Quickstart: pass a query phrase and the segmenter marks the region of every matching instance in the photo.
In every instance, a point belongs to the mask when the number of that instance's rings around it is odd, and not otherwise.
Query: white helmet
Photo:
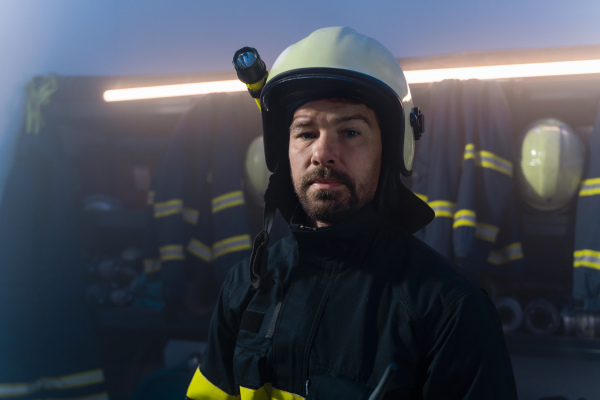
[[[270,173],[266,166],[265,155],[262,134],[251,141],[246,153],[245,164],[247,191],[252,201],[257,205],[264,206],[264,194],[268,185]]]
[[[522,142],[520,156],[518,180],[524,201],[530,206],[541,211],[554,211],[565,207],[577,192],[581,179],[584,167],[585,151],[582,141],[565,123],[555,119],[543,119],[535,122],[527,129]]]
[[[397,218],[409,231],[416,231],[431,221],[433,214],[429,206],[407,189],[400,181],[400,174],[408,176],[411,172],[414,150],[414,139],[419,137],[423,130],[423,116],[413,104],[409,88],[403,73],[396,59],[382,44],[347,27],[332,27],[317,30],[306,38],[292,45],[282,52],[273,65],[260,95],[266,163],[269,170],[274,172],[280,163],[282,169],[288,166],[288,153],[289,127],[295,110],[304,103],[321,98],[343,97],[362,103],[375,111],[380,127],[383,145],[381,187],[386,181],[393,180],[394,189],[385,194],[387,201],[400,204],[405,209],[394,214],[403,214]]]

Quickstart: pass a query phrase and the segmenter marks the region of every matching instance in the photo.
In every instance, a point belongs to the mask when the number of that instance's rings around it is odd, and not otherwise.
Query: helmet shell
[[[526,131],[521,146],[518,174],[518,181],[524,201],[533,208],[542,211],[554,211],[565,207],[576,193],[579,187],[583,173],[585,158],[585,149],[582,141],[572,129],[564,123],[555,119],[544,119],[534,122]]]
[[[266,84],[261,93],[261,106],[267,167],[273,172],[280,158],[287,155],[289,125],[295,110],[304,103],[321,98],[343,97],[365,104],[376,112],[381,129],[384,152],[382,166],[410,176],[414,151],[414,137],[410,121],[412,106],[411,94],[402,70],[394,56],[380,43],[347,27],[331,27],[317,30],[306,38],[290,46],[278,57],[270,71]]]
[[[260,206],[264,206],[264,194],[268,185],[270,173],[266,167],[263,140],[262,135],[252,140],[247,150],[245,159],[246,185],[247,192],[254,203]]]

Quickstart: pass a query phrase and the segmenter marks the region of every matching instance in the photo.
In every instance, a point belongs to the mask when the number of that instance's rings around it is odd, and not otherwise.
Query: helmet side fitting
[[[347,27],[322,28],[285,50],[274,63],[260,97],[266,162],[269,170],[277,175],[286,175],[285,180],[281,177],[274,179],[278,186],[277,190],[269,187],[265,195],[265,201],[275,201],[283,216],[289,220],[297,202],[290,179],[288,152],[289,128],[295,110],[306,102],[324,98],[346,98],[366,105],[376,112],[382,135],[382,169],[375,202],[378,212],[390,218],[410,232],[415,232],[433,220],[434,214],[430,207],[403,185],[400,179],[401,174],[407,176],[411,174],[415,138],[422,132],[422,114],[414,112],[410,91],[403,73],[396,59],[382,44]]]

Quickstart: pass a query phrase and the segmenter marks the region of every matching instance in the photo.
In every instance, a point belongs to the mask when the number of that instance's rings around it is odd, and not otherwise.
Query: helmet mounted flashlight
[[[249,47],[244,47],[235,52],[235,53],[232,61],[236,71],[239,80],[246,85],[250,94],[255,100],[260,108],[260,97],[261,91],[266,81],[268,74],[264,61],[263,61],[255,48]]]

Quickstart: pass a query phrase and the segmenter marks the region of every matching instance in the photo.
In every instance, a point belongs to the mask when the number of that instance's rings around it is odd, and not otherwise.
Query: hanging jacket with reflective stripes
[[[574,248],[573,294],[574,298],[583,300],[586,308],[600,310],[600,227],[598,223],[598,215],[600,215],[600,109],[596,118],[588,149],[588,167],[581,184],[577,204],[575,227]]]
[[[519,272],[524,268],[523,255],[517,227],[513,193],[513,168],[512,129],[508,107],[503,95],[496,83],[476,80],[464,81],[447,80],[434,85],[432,91],[431,121],[427,132],[419,142],[417,147],[414,168],[414,176],[407,180],[412,190],[419,195],[435,210],[435,220],[415,235],[442,253],[459,263],[465,270],[500,274]]]
[[[46,124],[37,135],[30,134],[22,136],[16,150],[13,168],[7,179],[0,215],[0,322],[0,399],[61,399],[108,400],[103,372],[89,308],[86,303],[84,265],[76,223],[69,159],[61,140],[61,126],[54,121],[52,113],[46,113]]]
[[[188,399],[367,399],[390,364],[395,363],[398,369],[388,387],[386,398],[419,399],[516,399],[515,385],[499,319],[492,303],[484,292],[455,269],[454,265],[416,238],[381,220],[369,205],[350,220],[331,227],[314,230],[292,223],[292,234],[270,248],[266,288],[256,291],[251,288],[247,260],[234,267],[224,283],[212,319],[207,346],[187,393]]]
[[[244,195],[242,188],[243,171],[241,163],[245,143],[261,133],[260,118],[254,103],[237,93],[205,96],[181,119],[173,133],[156,173],[154,190],[151,201],[154,237],[149,239],[154,245],[154,256],[146,259],[146,273],[160,273],[166,297],[175,298],[184,294],[186,282],[192,277],[203,282],[204,290],[216,297],[217,290],[232,265],[250,255],[251,241]],[[212,302],[209,293],[205,302]],[[235,119],[230,110],[236,110]]]

